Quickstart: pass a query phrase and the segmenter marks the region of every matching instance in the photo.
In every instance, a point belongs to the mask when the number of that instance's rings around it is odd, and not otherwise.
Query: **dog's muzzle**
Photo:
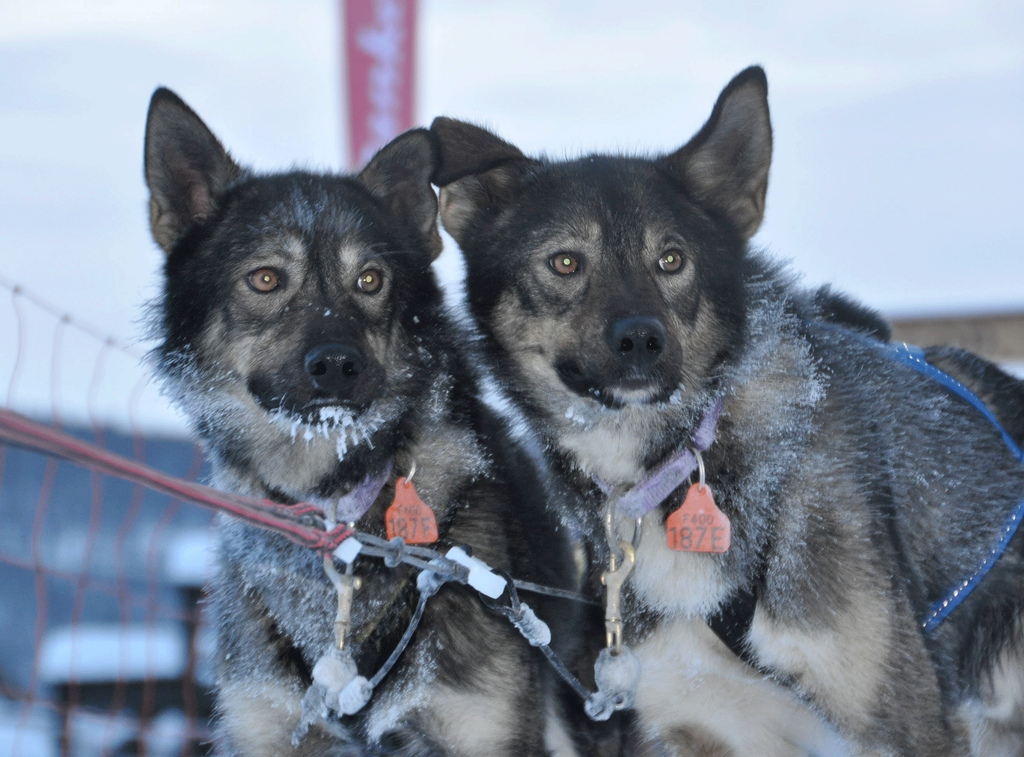
[[[328,343],[312,348],[306,355],[304,361],[305,370],[315,388],[320,391],[327,392],[339,399],[347,399],[351,396],[359,378],[366,367],[366,360],[361,350],[356,345],[341,343]]]
[[[645,370],[651,368],[658,360],[666,347],[666,330],[664,325],[659,319],[649,316],[627,316],[612,321],[608,326],[605,337],[608,346],[614,356],[627,367],[636,370]]]

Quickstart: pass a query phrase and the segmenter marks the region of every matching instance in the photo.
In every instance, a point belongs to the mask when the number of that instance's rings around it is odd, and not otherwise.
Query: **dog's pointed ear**
[[[469,123],[444,117],[434,119],[430,129],[437,139],[439,150],[439,165],[432,181],[440,187],[440,209],[443,226],[461,246],[466,233],[475,219],[501,206],[516,182],[535,162],[528,158],[517,148],[485,129]]]
[[[144,155],[144,174],[150,193],[150,221],[152,234],[156,242],[169,254],[179,236],[190,227],[207,219],[215,210],[219,198],[228,185],[242,174],[242,170],[234,161],[206,125],[176,94],[165,88],[159,88],[153,93],[147,118]]]
[[[441,253],[443,244],[439,234],[437,217],[438,209],[437,198],[430,181],[437,164],[437,149],[434,138],[426,129],[418,128],[403,133],[379,150],[360,173],[357,178],[376,198],[383,202],[394,218],[410,225],[418,231],[427,245],[434,260]]]
[[[763,69],[755,65],[739,73],[722,91],[710,117],[702,128],[683,148],[663,159],[679,174],[698,200],[722,215],[747,240],[758,230],[763,218],[772,147],[772,136],[767,97],[767,82]]]

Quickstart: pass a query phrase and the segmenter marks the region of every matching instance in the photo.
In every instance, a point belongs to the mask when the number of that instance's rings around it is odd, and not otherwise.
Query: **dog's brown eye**
[[[566,253],[559,253],[549,258],[549,265],[555,272],[561,275],[569,275],[575,273],[579,267],[579,260],[576,256]]]
[[[365,293],[370,294],[374,293],[379,290],[382,282],[382,276],[380,271],[373,269],[369,269],[361,274],[357,280],[357,286],[359,290]]]
[[[659,267],[664,271],[668,273],[676,273],[682,268],[684,261],[683,255],[677,250],[669,250],[662,255],[658,262]]]
[[[256,291],[265,293],[275,290],[279,285],[279,275],[275,270],[268,268],[263,268],[252,272],[248,276],[248,281],[251,287]]]

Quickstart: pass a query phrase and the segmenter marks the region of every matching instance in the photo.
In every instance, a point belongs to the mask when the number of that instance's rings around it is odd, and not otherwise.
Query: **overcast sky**
[[[417,113],[422,124],[441,113],[485,123],[526,151],[571,156],[590,151],[663,152],[679,147],[699,128],[728,79],[751,62],[765,65],[776,143],[765,224],[754,240],[801,271],[809,285],[829,281],[890,315],[1024,310],[1024,46],[1024,3],[975,1],[799,2],[474,2],[470,0],[421,0]],[[141,305],[156,292],[161,255],[149,238],[141,166],[143,127],[148,99],[156,85],[170,86],[195,108],[238,159],[263,170],[299,166],[340,170],[344,143],[339,13],[335,2],[252,0],[197,4],[137,0],[75,3],[0,0],[0,280],[22,285],[100,330],[142,348]],[[122,422],[128,397],[140,384],[136,358],[106,350],[72,328],[56,329],[53,321],[24,301],[19,306],[28,349],[8,400],[14,408],[79,418],[89,396],[97,415]],[[0,398],[11,383],[18,322],[9,294],[0,287]],[[176,423],[152,389],[144,389],[136,412],[144,425],[168,428]],[[458,277],[458,251],[448,248],[438,263],[447,280]],[[57,332],[58,371],[50,370]]]

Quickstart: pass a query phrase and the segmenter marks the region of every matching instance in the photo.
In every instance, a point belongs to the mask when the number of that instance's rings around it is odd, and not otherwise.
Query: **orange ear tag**
[[[690,487],[681,506],[670,514],[666,522],[667,542],[671,550],[690,552],[723,553],[729,549],[731,538],[731,526],[729,518],[716,507],[710,487],[706,484],[694,483]]]
[[[389,540],[399,535],[409,544],[429,544],[438,541],[437,521],[433,512],[419,497],[413,484],[404,477],[398,477],[396,484],[395,499],[386,511],[386,529]]]

